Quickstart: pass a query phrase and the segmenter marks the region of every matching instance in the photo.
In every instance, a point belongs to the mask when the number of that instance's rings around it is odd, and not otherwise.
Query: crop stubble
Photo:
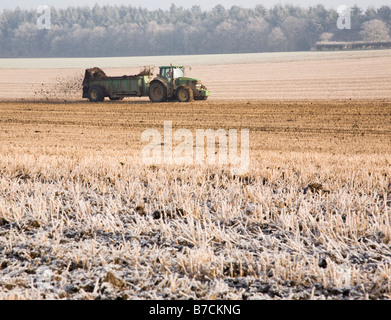
[[[25,298],[41,299],[50,298],[83,299],[107,298],[277,299],[365,299],[390,299],[391,268],[390,188],[391,160],[391,105],[387,100],[355,101],[254,101],[250,100],[152,104],[148,102],[111,102],[94,104],[78,102],[0,102],[0,239],[0,297],[8,299]],[[226,166],[145,166],[140,162],[141,132],[149,128],[163,129],[163,121],[172,120],[173,129],[186,128],[192,131],[199,128],[250,129],[251,166],[248,174],[238,177],[232,176]]]
[[[30,298],[35,299],[163,298],[224,299],[391,299],[391,229],[390,225],[391,195],[391,104],[390,51],[378,51],[374,57],[368,52],[341,53],[338,59],[331,59],[334,53],[322,54],[319,59],[298,59],[236,64],[195,65],[189,75],[200,77],[213,94],[209,102],[151,104],[145,98],[93,104],[80,100],[83,69],[0,69],[0,247],[0,299]],[[141,134],[145,129],[156,128],[163,132],[164,121],[172,121],[174,129],[250,129],[250,171],[244,176],[232,176],[227,166],[145,166],[140,162]],[[130,68],[104,68],[108,75],[136,74],[139,70]]]

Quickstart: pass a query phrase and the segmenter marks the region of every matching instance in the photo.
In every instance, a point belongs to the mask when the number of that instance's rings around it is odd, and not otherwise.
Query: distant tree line
[[[4,10],[0,15],[0,57],[86,57],[164,55],[242,53],[273,51],[303,51],[312,49],[318,41],[390,41],[391,17],[391,7],[383,6],[378,9],[369,8],[365,11],[356,6],[351,10],[351,29],[337,29],[338,14],[336,10],[326,9],[322,4],[307,8],[290,5],[277,5],[267,10],[262,4],[250,9],[234,6],[227,10],[221,4],[206,12],[196,5],[189,10],[173,4],[169,10],[152,10],[131,6],[119,6],[69,7],[65,9],[51,8],[51,28],[42,30],[37,27],[37,20],[40,15],[36,10]]]

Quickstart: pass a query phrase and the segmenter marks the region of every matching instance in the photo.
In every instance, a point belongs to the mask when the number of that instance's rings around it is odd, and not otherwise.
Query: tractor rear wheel
[[[178,88],[176,95],[179,102],[189,102],[194,100],[193,92],[191,88],[186,86],[183,86]]]
[[[88,93],[88,97],[91,102],[99,102],[103,101],[105,96],[104,95],[104,91],[102,87],[98,86],[93,86],[89,89]]]
[[[149,97],[152,102],[162,102],[167,100],[167,91],[164,85],[160,82],[156,81],[151,84],[149,90]]]

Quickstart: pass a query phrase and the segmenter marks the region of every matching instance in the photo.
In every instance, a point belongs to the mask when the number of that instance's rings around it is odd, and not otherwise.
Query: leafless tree
[[[361,34],[364,41],[389,41],[390,39],[389,30],[386,24],[386,23],[381,20],[377,19],[374,19],[367,21],[362,24],[362,31],[359,33]]]

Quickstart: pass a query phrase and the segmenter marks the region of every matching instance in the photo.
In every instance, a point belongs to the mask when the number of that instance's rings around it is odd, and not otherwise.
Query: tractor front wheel
[[[179,102],[189,102],[194,100],[192,88],[185,86],[183,86],[178,88],[176,95]]]

